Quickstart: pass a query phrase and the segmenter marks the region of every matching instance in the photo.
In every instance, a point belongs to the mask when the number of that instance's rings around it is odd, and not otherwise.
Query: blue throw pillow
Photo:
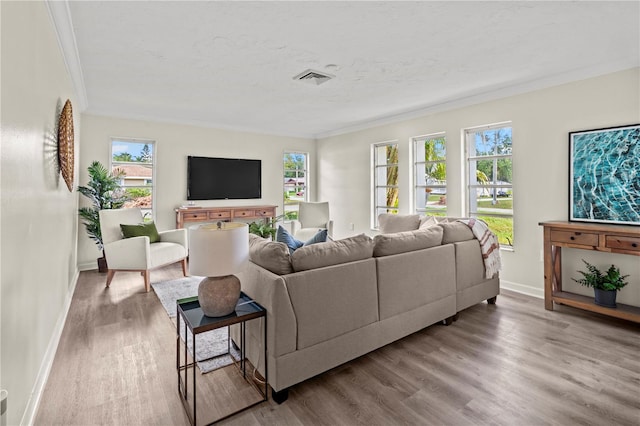
[[[315,235],[303,244],[305,246],[322,242],[326,242],[328,233],[328,229],[320,229]]]
[[[279,242],[285,243],[288,247],[291,254],[297,249],[303,246],[304,243],[294,238],[286,229],[281,226],[278,226],[276,237],[276,241]]]

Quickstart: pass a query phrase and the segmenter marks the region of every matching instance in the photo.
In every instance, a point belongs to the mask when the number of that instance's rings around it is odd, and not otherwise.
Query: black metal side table
[[[216,420],[209,424],[223,420],[263,402],[268,399],[267,348],[266,349],[267,339],[266,309],[250,298],[245,293],[241,293],[235,312],[227,316],[221,317],[206,317],[201,308],[197,297],[188,298],[177,300],[177,322],[176,365],[178,376],[178,389],[181,400],[192,425],[197,425],[196,384],[196,364],[195,360],[196,348],[196,335],[219,328],[236,324],[240,324],[240,340],[239,344],[240,360],[234,363],[243,377],[261,395],[262,399]],[[246,367],[247,362],[246,355],[246,322],[258,318],[264,318],[264,350],[265,372],[264,389],[254,383],[251,378],[247,378]],[[188,362],[187,329],[191,335],[193,351],[192,362]],[[182,321],[184,329],[184,364],[181,359],[181,343],[180,330]],[[192,371],[191,388],[189,390],[189,369]],[[190,397],[192,401],[192,407],[188,406]],[[228,349],[227,354],[231,353]]]

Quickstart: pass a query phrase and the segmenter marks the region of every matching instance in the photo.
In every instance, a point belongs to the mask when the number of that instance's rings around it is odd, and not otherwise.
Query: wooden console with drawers
[[[263,205],[259,206],[242,206],[220,207],[199,207],[175,208],[176,216],[176,229],[184,228],[185,223],[194,222],[205,222],[232,221],[240,219],[258,219],[267,220],[276,216],[276,210],[277,206],[273,205]]]
[[[562,304],[578,308],[640,323],[640,307],[631,306],[618,303],[616,308],[607,308],[595,304],[593,298],[563,291],[562,282],[561,251],[562,247],[640,256],[640,226],[611,225],[573,222],[550,221],[538,223],[544,228],[544,239],[543,243],[544,255],[544,284],[545,306],[546,310],[553,310],[553,303]]]

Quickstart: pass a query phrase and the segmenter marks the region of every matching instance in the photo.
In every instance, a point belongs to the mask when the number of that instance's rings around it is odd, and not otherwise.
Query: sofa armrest
[[[187,229],[176,229],[174,230],[170,230],[159,232],[161,242],[169,242],[178,244],[184,247],[188,250]]]
[[[297,322],[285,283],[282,277],[267,270],[249,261],[242,273],[238,274],[243,291],[267,310],[267,321],[268,351],[271,356],[276,357],[296,350]]]
[[[104,245],[104,249],[109,269],[132,269],[134,270],[147,269],[151,263],[150,258],[150,241],[148,236],[141,236],[118,240]]]

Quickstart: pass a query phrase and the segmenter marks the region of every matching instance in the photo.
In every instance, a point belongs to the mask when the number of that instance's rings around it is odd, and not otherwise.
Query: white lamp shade
[[[210,277],[218,277],[232,275],[241,272],[249,256],[248,231],[248,225],[244,223],[230,222],[222,222],[222,226],[219,230],[216,224],[193,226],[189,228],[189,271],[191,275]]]

